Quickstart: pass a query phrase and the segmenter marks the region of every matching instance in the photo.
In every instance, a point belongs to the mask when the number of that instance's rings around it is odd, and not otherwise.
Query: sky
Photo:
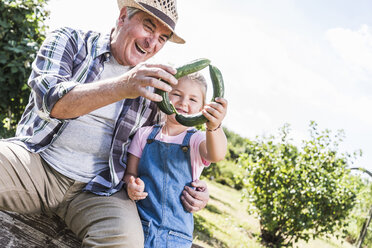
[[[366,0],[265,0],[178,0],[179,19],[176,29],[177,34],[187,40],[185,45],[169,43],[150,61],[178,66],[198,58],[207,58],[222,71],[225,84],[225,97],[229,102],[228,113],[222,125],[246,138],[253,139],[257,136],[277,134],[279,129],[287,122],[290,126],[290,135],[294,143],[300,144],[302,139],[309,139],[309,123],[314,120],[321,130],[330,129],[334,134],[339,130],[344,130],[345,136],[339,151],[352,153],[361,149],[363,154],[352,165],[372,170],[372,113],[372,14],[372,1]],[[107,33],[114,25],[119,13],[115,0],[50,0],[47,7],[50,11],[50,18],[47,22],[51,30],[63,26],[68,26],[84,30],[93,30]],[[207,72],[202,72],[208,77]]]

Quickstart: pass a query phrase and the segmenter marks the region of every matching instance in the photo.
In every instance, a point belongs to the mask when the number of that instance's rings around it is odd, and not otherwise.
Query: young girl
[[[192,181],[199,178],[204,166],[208,166],[212,162],[216,162],[222,160],[226,154],[227,142],[221,123],[226,114],[227,101],[221,97],[215,101],[205,105],[206,91],[207,85],[202,75],[198,73],[194,73],[181,78],[169,94],[169,98],[179,113],[186,114],[193,114],[201,111],[208,120],[205,133],[179,124],[175,118],[175,114],[167,116],[164,126],[157,125],[150,127],[144,127],[138,130],[132,141],[129,150],[128,162],[124,178],[126,184],[129,197],[137,202],[138,211],[142,221],[145,238],[145,247],[179,247],[191,247],[193,238],[193,218],[192,213],[185,211],[181,203],[181,193],[185,186],[189,186]]]

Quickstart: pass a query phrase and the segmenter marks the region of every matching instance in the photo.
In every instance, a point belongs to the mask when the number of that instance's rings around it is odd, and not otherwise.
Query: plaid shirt
[[[110,34],[102,35],[91,31],[86,33],[68,28],[61,28],[51,33],[43,43],[32,66],[32,71],[28,83],[32,90],[28,104],[17,128],[16,137],[8,140],[20,144],[30,151],[37,153],[45,149],[62,133],[64,129],[73,119],[63,120],[52,118],[50,112],[56,102],[77,85],[96,81],[103,69],[103,63],[110,58]],[[130,141],[137,129],[143,126],[154,124],[158,113],[156,104],[142,97],[134,99],[125,99],[115,126],[107,169],[100,173],[87,184],[84,190],[100,195],[110,195],[118,191],[122,186],[122,180],[126,166],[126,154]]]

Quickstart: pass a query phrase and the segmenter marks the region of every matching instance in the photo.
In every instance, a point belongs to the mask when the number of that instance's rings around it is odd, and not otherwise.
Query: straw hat
[[[117,0],[118,6],[120,10],[123,6],[133,7],[141,10],[153,16],[170,29],[173,33],[169,40],[173,42],[182,44],[186,42],[175,33],[175,28],[178,17],[176,6],[176,0]]]

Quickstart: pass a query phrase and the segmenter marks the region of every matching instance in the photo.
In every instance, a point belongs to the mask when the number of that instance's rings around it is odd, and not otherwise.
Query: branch
[[[366,169],[361,167],[352,167],[354,168],[350,168],[350,170],[358,170],[366,173],[370,176],[372,177],[372,172],[371,172]]]

